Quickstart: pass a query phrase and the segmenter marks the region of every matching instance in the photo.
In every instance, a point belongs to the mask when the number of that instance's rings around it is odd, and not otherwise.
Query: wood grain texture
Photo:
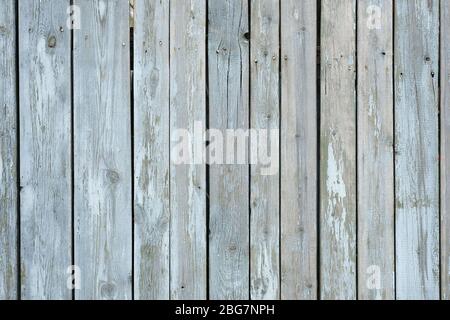
[[[282,80],[281,97],[281,202],[281,299],[317,299],[317,162],[317,123],[318,117],[316,80],[317,58],[316,46],[317,42],[317,0],[299,1],[295,0],[281,1],[281,60],[281,76]]]
[[[209,269],[210,299],[242,300],[249,298],[249,166],[245,164],[237,164],[235,157],[234,164],[210,164],[210,199]],[[248,130],[249,126],[249,42],[246,36],[248,31],[248,2],[239,0],[224,1],[214,0],[208,3],[208,18],[209,24],[208,31],[209,95],[209,128],[219,130],[226,140],[228,130]],[[235,155],[235,149],[225,149],[224,162],[226,154]],[[211,149],[213,149],[214,137],[210,137],[212,140]],[[226,142],[222,145],[226,148]]]
[[[450,1],[441,0],[441,56],[441,87],[441,103],[440,108],[441,128],[441,149],[440,160],[441,176],[440,180],[441,194],[441,264],[441,298],[445,300],[450,300],[450,137],[450,44]]]
[[[70,1],[33,0],[19,2],[20,116],[20,167],[21,201],[20,205],[21,233],[21,299],[70,299],[72,292],[66,286],[67,270],[71,263],[71,126],[70,31],[66,30],[66,11]]]
[[[169,299],[170,295],[169,284],[169,222],[170,217],[169,172],[169,24],[169,1],[139,0],[135,4],[134,51],[134,111],[135,177],[135,251],[135,299]]]
[[[19,0],[0,0],[0,300],[63,299],[102,299],[177,300],[194,299],[375,300],[423,300],[450,299],[450,93],[450,0]],[[251,128],[244,161],[236,155],[240,140],[235,139],[232,151],[226,134],[244,133]],[[81,29],[71,31],[67,25],[72,3],[80,8]],[[80,290],[70,290],[70,265],[78,265]],[[220,163],[211,163],[223,146],[225,153]],[[179,165],[180,156],[187,155],[187,163]],[[225,139],[217,142],[219,131]],[[272,171],[264,160],[272,161]]]
[[[279,202],[279,170],[270,175],[263,175],[262,170],[265,166],[260,162],[251,166],[251,204],[250,239],[251,247],[250,255],[251,285],[250,292],[252,300],[275,299],[280,299],[279,231],[280,227]],[[251,107],[250,118],[251,128],[257,130],[266,130],[279,129],[280,121],[279,82],[279,0],[251,0],[251,7]],[[279,155],[278,145],[269,147],[267,152],[252,143],[251,158],[263,154]],[[268,139],[262,139],[261,145],[267,145]]]
[[[395,299],[395,282],[394,271],[395,267],[394,210],[394,157],[393,152],[394,129],[393,118],[394,114],[393,101],[393,2],[389,0],[363,0],[358,2],[358,37],[357,41],[358,55],[358,118],[358,208],[358,294],[360,300],[390,300]]]
[[[396,295],[398,299],[439,299],[439,207],[438,164],[438,110],[439,90],[438,86],[439,72],[439,1],[427,0],[414,1],[399,0],[395,2],[395,141],[396,223],[396,276],[397,286]]]
[[[17,298],[17,283],[18,277],[17,254],[17,183],[17,116],[16,61],[16,5],[14,0],[4,0],[0,8],[0,132],[0,300],[12,300]]]
[[[190,160],[188,164],[177,164],[171,157],[170,178],[170,205],[171,209],[170,230],[171,261],[170,266],[171,299],[206,299],[207,270],[206,223],[206,166],[203,160],[203,150],[204,144],[202,134],[195,131],[196,122],[205,128],[206,116],[206,4],[205,0],[171,0],[170,5],[170,49],[171,59],[170,82],[170,107],[171,151],[176,149],[178,138],[175,134],[181,130],[190,134],[191,138],[188,143]],[[196,160],[200,160],[197,165],[192,163]]]
[[[75,0],[81,11],[81,30],[74,31],[74,116],[75,186],[74,212],[75,218],[75,264],[81,268],[81,289],[76,291],[76,299],[130,299],[132,295],[131,288],[132,257],[131,162],[130,78],[129,15],[128,1],[118,0]]]
[[[355,48],[356,42],[356,1],[350,0],[341,1],[329,0],[322,0],[321,47],[321,119],[320,166],[320,287],[321,299],[356,299],[356,293],[356,112],[356,95],[355,88],[356,66]]]

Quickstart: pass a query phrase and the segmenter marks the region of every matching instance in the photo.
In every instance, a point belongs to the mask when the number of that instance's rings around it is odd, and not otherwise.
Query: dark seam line
[[[70,35],[70,86],[71,90],[70,94],[71,112],[71,244],[72,242],[71,250],[72,266],[75,266],[75,198],[75,167],[74,144],[75,140],[74,133],[74,71],[74,32],[73,27],[71,24]],[[72,300],[75,300],[76,296],[75,286],[72,290]],[[75,269],[71,270],[74,281],[76,280],[75,273]],[[70,5],[73,9],[73,0],[70,0]],[[72,16],[73,12],[70,12]],[[70,19],[74,18],[71,16]]]
[[[355,35],[355,80],[354,84],[355,88],[355,94],[354,98],[355,104],[355,152],[356,158],[355,167],[355,232],[355,280],[356,300],[359,300],[359,278],[358,243],[358,235],[359,231],[358,226],[358,203],[359,199],[358,192],[358,154],[359,150],[358,145],[358,87],[358,21],[359,23],[358,14],[358,1],[356,0],[355,3],[355,22],[356,26]]]
[[[131,150],[131,216],[132,243],[131,280],[131,299],[135,301],[135,182],[134,180],[135,174],[134,170],[135,166],[134,158],[135,152],[135,140],[134,129],[135,131],[134,121],[135,117],[134,116],[134,26],[135,25],[131,26],[129,21],[129,29],[130,51],[129,62],[130,60],[130,70],[129,74],[130,80],[130,118]],[[135,13],[133,17],[136,17]],[[129,19],[131,20],[131,16]]]
[[[169,197],[168,201],[169,209],[169,223],[168,250],[168,265],[169,269],[168,276],[169,274],[168,289],[168,300],[172,300],[171,286],[171,269],[172,265],[171,260],[171,254],[172,250],[171,245],[172,218],[171,197],[171,154],[170,150],[171,144],[171,53],[171,7],[172,1],[169,1],[168,8],[168,14],[169,18],[167,22],[168,26],[168,38],[167,51],[169,75],[168,95],[169,99],[167,107],[168,109],[168,129],[169,141],[167,142],[169,145],[169,150],[168,159],[169,157],[168,172],[169,178],[168,185]]]
[[[170,137],[171,132],[170,123],[171,115],[170,111],[171,97],[170,98],[171,90],[171,64],[170,47],[171,13],[170,14],[171,6],[170,7],[171,1],[169,1],[167,7],[168,5],[168,12],[169,18],[167,22],[168,28],[168,37],[169,37],[167,45],[167,57],[169,64],[169,84],[168,88],[169,100],[167,105],[169,122],[168,127],[169,141],[166,142],[169,144],[169,156],[168,154],[169,162],[168,168],[169,178],[168,184],[169,196],[168,200],[169,204],[169,240],[169,244],[168,253],[169,257],[167,262],[169,266],[169,281],[168,286],[169,290],[167,299],[172,301],[172,287],[171,283],[172,265],[171,261],[172,259],[171,234],[172,230],[172,207],[171,184],[171,165],[172,157],[170,153],[170,146],[171,148]]]
[[[321,10],[322,2],[318,0],[316,11],[316,71],[316,120],[316,151],[317,155],[316,182],[317,183],[316,190],[317,191],[316,198],[316,206],[317,210],[316,215],[317,236],[316,243],[317,250],[316,255],[316,270],[317,300],[321,300],[320,273],[320,212],[321,208],[320,203],[320,180],[321,176],[320,172],[321,156],[320,148],[321,126],[321,21]]]
[[[21,300],[21,276],[22,272],[21,267],[21,212],[20,207],[21,201],[21,193],[20,176],[21,172],[20,167],[20,101],[20,74],[19,69],[20,69],[19,46],[19,33],[20,29],[19,24],[19,10],[20,6],[19,1],[16,1],[15,12],[16,24],[15,29],[16,33],[15,37],[16,45],[15,49],[16,57],[16,80],[16,144],[16,192],[17,196],[16,211],[17,215],[16,219],[16,233],[17,237],[16,241],[17,245],[16,251],[17,257],[16,263],[17,277],[17,300]]]
[[[442,143],[441,134],[442,130],[441,121],[442,117],[441,112],[442,100],[441,93],[442,91],[441,80],[444,79],[441,74],[442,70],[442,39],[443,41],[442,32],[442,9],[441,5],[442,3],[441,1],[438,10],[439,14],[438,21],[439,25],[438,48],[438,70],[439,68],[437,86],[438,84],[438,160],[438,219],[439,219],[438,223],[439,227],[438,231],[439,237],[439,267],[439,299],[442,300],[443,299],[442,272],[442,223],[441,219],[442,217],[442,196],[441,194],[442,180],[441,176],[442,172],[441,168],[442,162]]]
[[[281,223],[282,219],[281,208],[281,198],[282,168],[281,146],[282,142],[281,132],[282,118],[282,74],[281,70],[282,66],[281,64],[282,46],[282,40],[281,15],[282,9],[281,0],[280,0],[278,5],[279,7],[278,18],[278,27],[279,45],[278,60],[279,78],[278,76],[279,104],[278,108],[279,110],[279,122],[278,126],[279,130],[279,138],[278,155],[279,159],[278,182],[279,182],[278,189],[278,205],[279,215],[278,219],[279,235],[278,243],[279,251],[279,264],[278,268],[279,276],[279,300],[281,300],[282,294],[281,292],[282,288],[282,275],[281,242],[282,239],[281,234],[282,230]]]
[[[206,193],[205,197],[206,205],[206,267],[206,299],[209,300],[210,298],[210,251],[209,253],[210,243],[209,241],[210,237],[210,200],[209,196],[210,188],[210,167],[207,160],[207,163],[205,164],[206,174]],[[206,1],[205,6],[206,23],[205,24],[205,104],[205,111],[206,133],[209,129],[209,94],[208,90],[209,82],[209,65],[208,48],[209,16],[209,12],[208,1]],[[207,139],[205,147],[208,143],[209,138],[207,134],[206,139]],[[208,160],[208,155],[206,152],[205,156]]]
[[[249,39],[248,54],[248,68],[249,72],[248,79],[248,116],[248,126],[250,134],[249,136],[248,151],[248,176],[249,180],[248,185],[248,250],[249,254],[248,267],[248,296],[250,301],[252,299],[251,292],[251,166],[250,162],[251,156],[251,138],[250,140],[251,131],[251,70],[252,66],[251,61],[251,36],[252,38],[251,29],[251,0],[248,0],[248,27]]]
[[[396,69],[395,65],[396,49],[396,30],[395,25],[396,21],[396,17],[395,3],[392,4],[392,30],[393,34],[392,39],[392,48],[393,52],[392,57],[392,77],[393,99],[393,108],[392,112],[393,118],[393,144],[392,148],[393,154],[393,169],[394,203],[393,210],[394,218],[393,216],[394,232],[394,245],[393,249],[394,253],[394,294],[394,300],[398,299],[397,298],[397,251],[396,244],[397,246],[396,219],[397,214],[396,205],[396,146],[396,92],[395,88],[396,84],[395,77]]]

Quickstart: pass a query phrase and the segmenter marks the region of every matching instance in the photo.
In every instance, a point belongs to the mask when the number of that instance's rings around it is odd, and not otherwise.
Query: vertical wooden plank
[[[69,1],[34,0],[19,2],[20,103],[20,134],[21,232],[21,289],[22,299],[70,299],[72,293],[66,285],[66,270],[71,264],[71,124],[70,31],[66,29],[67,11]]]
[[[210,236],[209,246],[210,258],[209,267],[210,299],[232,299],[243,300],[249,297],[249,165],[225,164],[221,163],[217,164],[211,163],[210,168]],[[239,0],[224,1],[214,0],[208,3],[208,17],[209,23],[208,32],[209,92],[209,124],[211,129],[220,130],[224,138],[227,138],[227,130],[249,130],[249,63],[248,18],[248,2]],[[235,153],[235,149],[231,150],[225,149],[226,155]]]
[[[359,299],[365,300],[382,299],[395,299],[395,291],[394,273],[395,265],[394,186],[393,125],[393,2],[389,0],[363,0],[358,2],[358,37],[357,41],[358,55],[358,131],[357,135],[358,139],[358,291]]]
[[[169,299],[169,221],[170,217],[169,196],[169,61],[169,1],[139,0],[135,2],[134,51],[134,103],[135,185],[135,299]]]
[[[16,186],[17,176],[17,121],[16,116],[17,112],[16,67],[16,5],[14,0],[5,0],[0,8],[0,50],[1,54],[0,61],[0,300],[12,300],[17,298],[17,281],[18,277],[17,254],[17,190]]]
[[[177,149],[178,141],[177,133],[183,130],[190,135],[188,164],[176,164],[173,158],[171,159],[170,186],[171,228],[170,232],[171,260],[170,274],[171,294],[171,299],[203,299],[207,298],[206,231],[206,168],[203,157],[203,134],[195,130],[196,122],[205,128],[206,112],[206,5],[205,0],[171,0],[170,5],[170,49],[171,59],[170,82],[170,107],[171,151]]]
[[[441,126],[441,153],[440,157],[441,163],[441,248],[441,297],[446,300],[450,300],[450,137],[450,45],[450,1],[441,0],[441,5],[441,60],[440,64],[442,68],[441,73],[441,104],[440,108]]]
[[[290,0],[281,2],[281,37],[282,63],[281,76],[282,80],[281,129],[281,269],[281,299],[317,299],[317,294],[317,142],[317,120],[318,116],[316,82],[317,55],[316,51],[317,39],[317,0],[311,0],[301,1]]]
[[[129,11],[128,1],[118,0],[76,0],[74,4],[80,7],[81,29],[74,32],[74,81],[75,199],[75,263],[79,266],[81,274],[81,289],[76,292],[76,299],[131,299],[131,287],[132,256],[131,173],[130,87]]]
[[[321,125],[320,202],[320,269],[321,299],[356,299],[356,140],[356,99],[355,87],[356,65],[355,49],[356,41],[356,0],[322,0],[321,55]]]
[[[431,0],[410,1],[406,0],[396,0],[395,5],[395,136],[396,225],[396,276],[397,286],[396,295],[398,299],[439,299],[439,258],[438,149],[439,49],[439,1]]]
[[[262,299],[280,299],[279,232],[280,227],[279,204],[279,170],[269,175],[263,175],[262,170],[264,166],[260,163],[251,166],[251,225],[250,229],[251,239],[250,265],[251,275],[251,299],[257,300]],[[255,130],[266,130],[279,129],[280,122],[279,101],[279,0],[251,0],[251,7],[251,75],[251,110],[250,115],[251,128]],[[256,157],[256,151],[259,157],[260,150],[253,144],[251,157]],[[279,150],[273,150],[279,146],[271,146],[272,150],[267,151],[278,157]],[[267,140],[261,142],[267,145]]]

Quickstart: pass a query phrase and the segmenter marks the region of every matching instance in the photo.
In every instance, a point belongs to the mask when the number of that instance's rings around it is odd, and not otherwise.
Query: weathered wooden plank
[[[170,200],[171,216],[170,223],[171,227],[170,236],[170,271],[171,299],[203,299],[207,298],[206,231],[206,166],[203,158],[203,134],[194,128],[205,127],[206,114],[206,0],[171,0],[170,5],[170,50],[171,58],[170,81],[170,110],[171,150],[174,157],[177,146],[186,145],[178,140],[185,141],[179,135],[183,133],[188,133],[191,139],[186,143],[189,148],[186,152],[189,157],[187,164],[178,164],[178,159],[171,158],[170,177]]]
[[[389,0],[363,0],[358,2],[358,37],[357,41],[358,55],[358,118],[358,143],[358,291],[359,299],[365,300],[382,299],[395,299],[395,284],[394,271],[395,267],[394,184],[394,164],[393,145],[394,141],[393,106],[393,2]]]
[[[440,156],[441,164],[441,231],[441,299],[450,300],[450,137],[450,45],[450,1],[443,0],[441,3],[441,64],[441,104],[440,108],[441,126],[441,154]]]
[[[17,298],[17,281],[18,277],[17,254],[17,183],[17,115],[16,64],[16,5],[14,0],[3,1],[0,10],[0,50],[1,54],[0,61],[0,300],[12,300]]]
[[[132,253],[131,167],[130,78],[129,15],[128,1],[118,0],[76,0],[75,4],[81,9],[81,30],[74,31],[74,110],[75,192],[74,197],[75,233],[75,263],[79,266],[81,274],[81,289],[76,291],[76,299],[130,299],[132,295],[131,289]]]
[[[169,227],[170,211],[169,202],[170,198],[169,191],[169,76],[169,1],[140,0],[135,3],[134,50],[134,121],[135,205],[135,299],[169,299]]]
[[[395,5],[395,133],[396,231],[396,278],[397,284],[396,295],[398,299],[439,299],[439,221],[438,150],[439,50],[439,1],[431,0],[410,1],[406,0],[396,0]]]
[[[226,150],[223,158],[217,165],[211,157],[210,172],[210,199],[209,269],[210,299],[234,299],[241,300],[249,298],[249,165],[238,165],[236,156],[233,164],[226,163],[226,155],[235,155],[235,147]],[[209,25],[208,29],[209,93],[209,125],[211,129],[220,130],[224,138],[223,145],[226,149],[227,130],[249,130],[249,75],[248,2],[239,0],[223,1],[215,0],[208,3],[208,17]],[[215,137],[210,137],[212,150]]]
[[[321,47],[321,97],[320,186],[320,290],[322,299],[356,299],[356,136],[356,99],[355,86],[356,64],[355,54],[356,34],[356,1],[352,0],[341,1],[329,0],[322,0]]]
[[[280,223],[279,206],[279,168],[273,172],[263,172],[266,167],[259,160],[257,164],[251,166],[251,199],[250,244],[251,299],[279,299],[280,295],[279,236]],[[278,130],[280,125],[279,90],[279,0],[251,0],[251,95],[250,118],[251,128],[255,130]],[[262,145],[257,145],[252,142],[251,158],[272,153],[274,162],[279,156],[278,142],[265,150],[261,146],[267,145],[269,139],[259,139]],[[270,131],[266,136],[270,137]]]
[[[66,285],[66,270],[71,264],[71,124],[70,31],[66,29],[66,12],[70,1],[33,0],[19,2],[20,116],[20,168],[21,200],[20,206],[21,232],[21,299],[70,299],[72,293]]]
[[[316,52],[317,38],[317,0],[299,1],[295,0],[281,1],[281,36],[282,62],[281,76],[282,80],[281,95],[282,99],[281,110],[281,256],[281,299],[317,299],[317,171],[317,123],[318,117],[316,81],[317,56]]]

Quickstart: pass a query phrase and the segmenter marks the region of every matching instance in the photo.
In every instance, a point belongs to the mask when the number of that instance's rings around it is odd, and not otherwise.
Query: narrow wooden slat
[[[21,201],[20,206],[21,216],[21,289],[22,299],[70,299],[72,292],[67,288],[66,271],[71,264],[71,124],[70,31],[66,29],[67,11],[69,1],[34,0],[32,1],[19,1],[19,51],[20,67],[20,165]]]
[[[210,231],[209,252],[210,258],[209,269],[210,299],[236,299],[240,300],[249,299],[249,165],[225,164],[227,154],[235,155],[235,150],[226,149],[222,163],[210,165]],[[235,0],[227,1],[212,0],[208,5],[208,16],[209,24],[208,31],[209,91],[209,124],[211,129],[220,130],[224,138],[224,147],[226,146],[227,130],[239,129],[248,130],[249,126],[249,60],[248,21],[248,1]]]
[[[317,120],[318,116],[316,83],[317,5],[317,0],[299,1],[295,0],[281,1],[281,60],[282,96],[281,113],[281,227],[281,299],[317,299],[317,136]]]
[[[169,197],[169,1],[140,0],[135,2],[134,51],[134,106],[135,182],[135,280],[135,299],[169,299],[169,222],[170,216]]]
[[[251,299],[279,299],[280,295],[279,236],[280,223],[279,208],[279,170],[273,174],[263,175],[262,169],[267,167],[259,163],[251,166],[251,205],[250,239],[251,247],[250,257]],[[251,95],[250,118],[251,128],[255,130],[265,129],[266,130],[279,129],[280,120],[279,103],[279,0],[251,0]],[[262,153],[252,142],[252,157],[256,157],[256,153]],[[273,150],[277,146],[271,146],[266,154],[278,155],[278,150]],[[263,146],[267,144],[268,139],[262,142]],[[266,135],[270,137],[270,132]]]
[[[170,169],[170,205],[171,211],[170,228],[170,271],[171,299],[205,299],[207,296],[206,231],[206,167],[202,158],[204,144],[201,132],[196,134],[195,129],[196,122],[205,129],[206,115],[206,4],[205,0],[171,0],[170,5],[170,52],[171,56],[170,81],[170,109],[171,151],[176,150],[179,143],[177,134],[184,130],[190,134],[189,149],[190,160],[188,164],[178,164],[172,157]]]
[[[17,176],[17,122],[16,115],[17,111],[16,68],[16,6],[13,0],[2,1],[0,9],[0,130],[0,300],[12,300],[17,298],[17,281],[18,277],[17,254],[17,190],[16,186]]]
[[[129,10],[128,1],[118,0],[76,0],[75,4],[81,9],[81,30],[74,31],[74,111],[75,193],[74,197],[75,233],[75,263],[79,266],[81,274],[81,289],[76,291],[76,299],[130,299],[132,295],[131,288],[132,255],[131,164],[130,83]]]
[[[396,295],[398,299],[439,299],[439,222],[438,149],[439,49],[439,1],[431,0],[410,1],[406,0],[396,0],[395,5],[395,141],[396,155],[395,159],[396,205],[396,278],[397,284]]]
[[[331,0],[322,0],[321,45],[321,107],[320,176],[320,269],[321,299],[356,299],[356,137],[356,102],[355,91],[356,59],[355,55],[356,35],[356,1],[352,0],[339,1]]]
[[[440,157],[441,163],[441,256],[441,297],[446,300],[450,300],[450,137],[450,45],[450,1],[441,0],[441,16],[440,20],[441,26],[441,75],[441,104],[440,108],[441,116],[441,153]]]
[[[363,0],[358,2],[358,37],[357,41],[358,55],[358,157],[358,298],[364,300],[383,299],[395,299],[395,292],[394,271],[395,267],[394,214],[394,199],[393,112],[393,2],[389,0]]]

